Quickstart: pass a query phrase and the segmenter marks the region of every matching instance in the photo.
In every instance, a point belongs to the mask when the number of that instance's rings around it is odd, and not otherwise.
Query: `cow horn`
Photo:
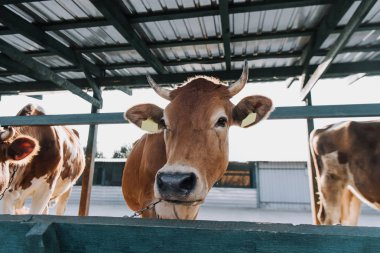
[[[154,90],[155,92],[163,98],[167,100],[171,100],[170,95],[171,91],[165,88],[161,87],[153,80],[149,74],[146,75],[149,84]]]
[[[231,84],[229,88],[228,89],[231,96],[231,97],[235,95],[241,91],[244,87],[247,82],[248,78],[248,71],[249,73],[248,62],[246,61],[245,60],[243,70],[240,78],[235,83]]]
[[[11,138],[15,133],[14,129],[11,127],[9,127],[9,128],[0,134],[0,139],[1,141],[5,141]]]

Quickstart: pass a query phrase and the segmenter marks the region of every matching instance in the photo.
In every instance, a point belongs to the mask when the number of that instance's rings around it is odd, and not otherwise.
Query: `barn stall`
[[[287,80],[290,87],[296,79],[303,83],[300,98],[306,106],[290,107],[279,107],[270,115],[270,120],[293,119],[307,119],[309,133],[313,128],[313,118],[364,117],[379,116],[380,104],[332,105],[312,106],[311,91],[320,78],[337,78],[360,73],[357,78],[379,74],[378,47],[380,2],[374,0],[352,1],[344,0],[244,1],[112,1],[91,0],[75,1],[64,1],[0,0],[0,96],[67,90],[92,104],[90,114],[36,116],[30,117],[0,117],[0,125],[90,125],[86,154],[86,167],[83,177],[78,216],[88,216],[96,148],[97,128],[98,124],[126,124],[121,113],[99,113],[102,103],[102,90],[118,89],[130,94],[133,89],[148,87],[145,76],[148,72],[156,81],[164,86],[181,82],[188,77],[200,74],[216,76],[227,82],[239,78],[244,59],[248,61],[250,67],[257,73],[249,78],[250,83],[277,80]],[[15,247],[12,251],[121,251],[139,252],[156,250],[175,251],[183,246],[183,251],[199,252],[209,246],[213,251],[238,252],[250,251],[265,252],[328,252],[338,248],[342,252],[378,252],[379,228],[320,227],[246,223],[163,221],[149,221],[141,219],[37,216],[2,216],[0,233]],[[317,197],[313,171],[310,164],[311,208],[316,223]],[[173,248],[173,235],[190,235],[198,240],[178,240]],[[114,243],[117,237],[121,243]]]

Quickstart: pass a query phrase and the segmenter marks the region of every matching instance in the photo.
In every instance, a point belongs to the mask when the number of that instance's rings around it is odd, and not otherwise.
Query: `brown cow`
[[[380,121],[364,122],[358,122],[348,121],[330,125],[322,129],[317,129],[312,132],[310,138],[311,151],[314,159],[320,196],[320,207],[318,215],[319,222],[322,224],[333,224],[356,225],[359,218],[361,201],[380,211]]]
[[[84,153],[79,141],[78,133],[64,126],[23,126],[21,127],[14,127],[16,135],[26,135],[32,137],[39,141],[40,150],[36,156],[28,163],[20,166],[10,166],[11,170],[16,170],[15,177],[11,185],[9,190],[5,193],[3,201],[3,212],[9,214],[13,214],[18,210],[22,210],[26,199],[32,196],[32,201],[30,209],[30,213],[36,214],[47,213],[49,202],[56,201],[56,214],[63,215],[73,186],[83,171],[85,162]],[[16,115],[20,116],[37,115],[45,115],[44,110],[29,103]]]
[[[228,131],[230,126],[235,125],[243,127],[249,127],[268,117],[272,109],[272,102],[269,98],[262,96],[254,96],[246,97],[235,106],[229,100],[244,87],[248,79],[248,69],[246,62],[240,79],[229,87],[223,84],[218,79],[201,76],[190,79],[180,87],[172,91],[159,87],[148,75],[148,82],[160,96],[171,102],[164,110],[152,104],[143,104],[132,107],[125,114],[126,119],[143,129],[147,130],[153,134],[145,134],[135,145],[127,160],[123,173],[122,184],[123,195],[129,207],[135,211],[145,207],[154,201],[161,200],[153,209],[142,213],[142,217],[147,217],[177,219],[196,219],[200,205],[205,199],[207,194],[216,181],[222,177],[228,165]]]
[[[39,149],[38,141],[31,137],[23,135],[15,136],[15,132],[13,128],[9,128],[5,129],[0,127],[0,195],[5,191],[9,184],[10,178],[11,178],[9,164],[13,164],[22,165],[28,163],[33,156],[36,155]]]

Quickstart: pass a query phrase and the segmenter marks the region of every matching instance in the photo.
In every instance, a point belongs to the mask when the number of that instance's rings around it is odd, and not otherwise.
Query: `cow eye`
[[[227,122],[227,118],[225,117],[220,117],[216,123],[215,126],[218,127],[225,127]]]
[[[164,119],[162,118],[160,121],[160,125],[163,129],[167,129],[167,127]]]

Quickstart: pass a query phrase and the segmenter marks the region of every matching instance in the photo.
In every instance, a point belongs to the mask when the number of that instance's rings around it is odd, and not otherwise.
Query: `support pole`
[[[310,194],[310,200],[313,223],[314,224],[318,226],[319,222],[317,218],[317,214],[319,209],[319,205],[318,200],[319,200],[318,191],[318,186],[316,178],[316,173],[310,148],[309,137],[314,128],[314,122],[313,118],[307,118],[308,141],[309,152],[308,165],[309,184]],[[312,106],[311,94],[309,93],[306,98],[305,100],[307,104],[307,106]]]
[[[90,203],[92,186],[94,171],[94,162],[96,151],[97,135],[98,125],[93,124],[89,126],[89,131],[86,151],[85,158],[86,163],[82,178],[82,187],[80,201],[78,216],[88,216]],[[92,105],[91,113],[94,114],[98,112],[98,109]]]

